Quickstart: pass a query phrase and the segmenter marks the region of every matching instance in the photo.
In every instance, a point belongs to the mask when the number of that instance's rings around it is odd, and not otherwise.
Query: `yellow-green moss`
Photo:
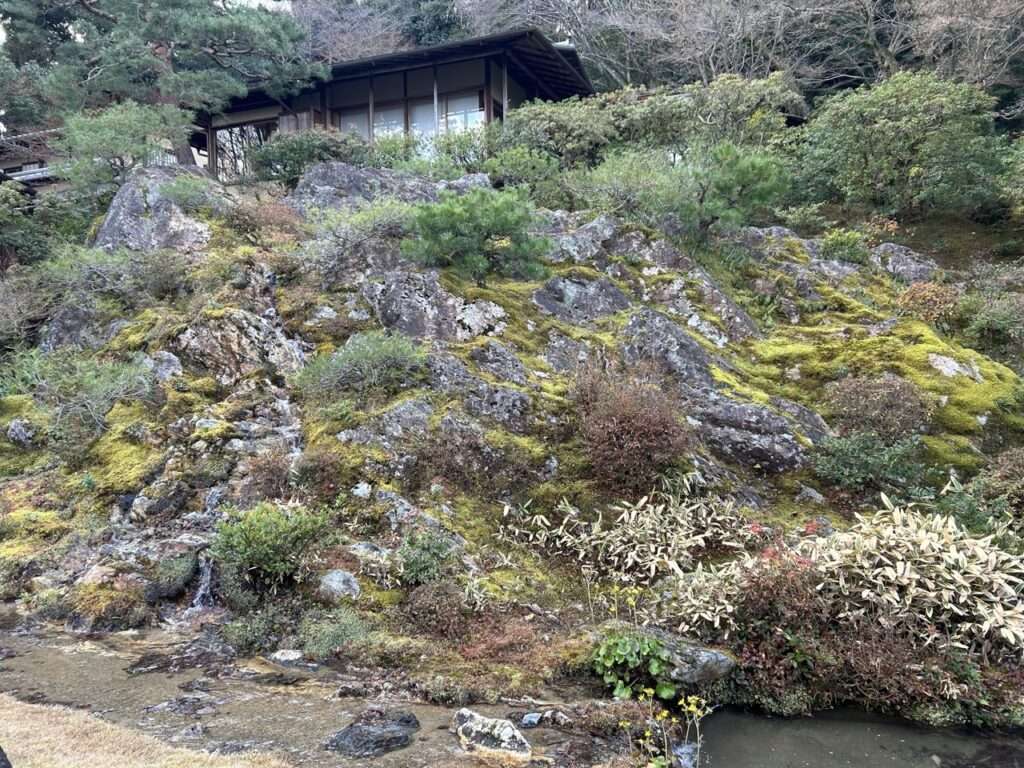
[[[146,309],[138,315],[122,329],[117,334],[107,345],[108,349],[114,352],[128,352],[142,350],[152,338],[154,330],[161,321],[161,315],[154,309]]]
[[[88,466],[89,473],[93,479],[97,490],[108,493],[126,492],[138,489],[143,483],[146,476],[157,469],[162,455],[159,449],[137,441],[126,433],[129,427],[146,422],[147,413],[145,407],[139,403],[128,405],[119,403],[113,407],[107,417],[108,429],[93,445],[90,454],[92,461]]]

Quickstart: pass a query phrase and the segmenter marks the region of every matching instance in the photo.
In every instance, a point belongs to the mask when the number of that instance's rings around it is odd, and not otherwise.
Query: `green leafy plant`
[[[366,141],[355,134],[321,130],[308,130],[291,133],[278,133],[267,142],[250,153],[249,158],[254,174],[258,179],[279,182],[291,190],[298,184],[303,173],[315,164],[331,161],[340,161],[362,166],[370,162],[370,148]]]
[[[417,586],[436,581],[444,575],[446,567],[452,560],[454,555],[452,542],[445,537],[431,531],[412,532],[404,539],[398,553],[399,580],[403,585]]]
[[[912,436],[891,443],[875,434],[859,432],[842,437],[829,438],[824,441],[812,460],[815,474],[826,482],[848,490],[883,490],[904,495],[927,495],[927,491],[923,490],[928,478],[928,469],[921,460],[921,445],[919,437]]]
[[[299,625],[299,637],[302,643],[302,647],[307,656],[317,661],[326,661],[331,659],[341,650],[365,640],[368,634],[368,629],[356,613],[351,608],[341,607],[321,615],[306,616]]]
[[[191,114],[171,106],[154,106],[125,101],[100,110],[72,115],[65,122],[58,148],[69,159],[58,166],[58,172],[82,193],[108,195],[125,182],[131,170],[165,155],[167,146],[181,143],[191,127]]]
[[[669,654],[663,643],[653,636],[637,631],[614,632],[603,638],[594,650],[592,656],[593,669],[612,688],[615,698],[629,699],[648,688],[653,688],[655,696],[662,699],[673,699],[677,691],[676,685],[666,676]]]
[[[332,354],[318,356],[296,376],[295,383],[306,400],[323,406],[339,400],[339,395],[350,394],[362,400],[374,396],[383,398],[410,384],[423,367],[426,354],[413,340],[400,334],[390,334],[380,331],[369,331],[352,335],[343,347]]]
[[[160,189],[162,194],[185,211],[191,213],[197,213],[210,205],[212,185],[209,180],[197,175],[182,174],[163,184]]]
[[[217,535],[211,548],[211,554],[221,565],[235,570],[246,583],[258,591],[275,592],[286,583],[301,579],[308,559],[328,527],[328,521],[323,513],[309,511],[301,507],[287,507],[267,502],[263,502],[248,510],[231,512],[227,520],[218,525]]]
[[[822,259],[842,261],[857,264],[866,264],[871,255],[864,237],[862,234],[853,230],[839,228],[830,230],[821,238],[820,253]]]
[[[475,188],[462,195],[451,193],[442,194],[440,202],[420,205],[416,209],[409,236],[402,244],[402,250],[407,256],[428,266],[448,267],[482,285],[489,274],[518,278],[537,279],[545,273],[540,261],[548,248],[548,240],[533,235],[529,229],[535,212],[526,198],[517,191],[497,191],[487,188]]]
[[[29,263],[41,260],[50,253],[50,243],[32,214],[33,204],[24,187],[16,182],[0,181],[0,269],[6,268],[11,262]]]
[[[933,209],[973,211],[996,194],[996,178],[1001,169],[1000,156],[1002,142],[996,137],[992,110],[996,101],[979,87],[944,79],[930,72],[900,72],[875,85],[862,87],[830,97],[813,115],[804,132],[805,141],[799,167],[808,188],[823,187],[824,194],[842,201],[867,204],[894,213],[913,213]]]

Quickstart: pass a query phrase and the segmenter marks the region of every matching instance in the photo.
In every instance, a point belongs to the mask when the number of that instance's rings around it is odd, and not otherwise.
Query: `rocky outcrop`
[[[715,384],[710,369],[710,359],[702,347],[686,331],[664,315],[651,309],[644,309],[633,315],[622,334],[623,339],[622,354],[628,364],[648,362],[654,363],[663,371],[690,387],[711,387]]]
[[[556,277],[551,279],[540,289],[533,294],[533,302],[543,312],[570,323],[582,325],[588,324],[599,318],[607,316],[626,309],[630,306],[630,301],[612,282],[604,278],[593,280],[570,277]]]
[[[442,288],[436,272],[420,273],[416,272],[394,271],[384,275],[381,280],[367,283],[362,287],[362,296],[371,306],[380,323],[385,327],[415,338],[428,339],[466,341],[481,335],[500,335],[506,326],[506,311],[490,301],[467,302]]]
[[[417,398],[402,401],[387,410],[369,422],[358,427],[338,433],[337,437],[341,442],[378,447],[393,454],[399,451],[403,445],[424,435],[427,429],[428,421],[434,410],[429,401],[423,398]]]
[[[232,385],[253,373],[264,372],[287,374],[296,372],[303,364],[304,354],[298,344],[288,339],[281,328],[270,320],[238,307],[220,310],[211,310],[203,313],[171,341],[171,346],[185,362],[211,374],[222,385]]]
[[[454,714],[451,729],[456,735],[462,748],[478,759],[494,765],[503,766],[526,765],[532,760],[533,752],[530,744],[510,720],[485,717],[465,707]]]
[[[571,373],[586,363],[590,355],[589,345],[584,342],[574,340],[556,331],[551,331],[548,337],[548,343],[541,357],[558,373]]]
[[[805,452],[788,421],[774,411],[758,404],[739,402],[716,392],[704,390],[687,394],[685,398],[689,406],[687,415],[690,422],[695,422],[699,433],[710,448],[718,455],[756,471],[773,474],[801,467],[806,459]]]
[[[373,708],[365,711],[347,727],[330,737],[324,745],[327,750],[337,752],[349,758],[370,758],[377,757],[407,746],[411,743],[413,735],[420,729],[420,723],[413,713],[399,710],[391,711],[383,709]]]
[[[471,351],[470,356],[480,369],[499,379],[523,386],[527,385],[527,373],[525,367],[513,351],[507,346],[495,340],[489,340],[483,345],[475,348]]]
[[[303,175],[295,189],[286,199],[286,203],[300,213],[307,214],[315,210],[342,209],[354,209],[380,198],[391,198],[410,203],[437,201],[440,192],[446,190],[465,192],[472,188],[489,187],[490,182],[486,174],[472,174],[451,182],[433,182],[421,176],[384,169],[361,167],[342,162],[328,162],[313,166]]]
[[[148,252],[168,249],[189,252],[202,251],[208,243],[211,235],[209,226],[185,211],[167,193],[168,186],[179,179],[195,179],[197,188],[201,190],[201,206],[219,212],[227,211],[233,203],[222,187],[199,168],[182,166],[159,166],[138,169],[132,173],[115,196],[95,240],[96,247],[110,251],[121,249]]]
[[[938,264],[931,258],[918,253],[905,246],[889,243],[882,243],[872,250],[871,260],[875,265],[884,269],[900,281],[907,283],[931,280],[939,270]]]

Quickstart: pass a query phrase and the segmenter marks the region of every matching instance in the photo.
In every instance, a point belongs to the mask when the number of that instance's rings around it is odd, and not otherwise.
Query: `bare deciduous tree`
[[[328,64],[394,51],[405,47],[401,30],[402,19],[382,11],[379,7],[349,0],[292,0],[292,12],[297,21],[305,31],[310,55]]]

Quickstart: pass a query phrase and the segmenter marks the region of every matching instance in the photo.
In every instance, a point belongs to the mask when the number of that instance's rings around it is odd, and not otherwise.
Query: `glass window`
[[[248,176],[251,170],[247,156],[249,150],[263,145],[277,130],[279,123],[276,120],[221,129],[216,131],[216,139],[218,176],[223,179],[230,180]]]
[[[484,122],[484,110],[480,91],[474,91],[448,95],[445,98],[444,124],[445,130],[451,132],[466,130],[476,127]]]
[[[374,136],[382,136],[405,133],[405,114],[404,105],[400,103],[385,106],[375,107],[373,128]]]
[[[409,101],[409,118],[411,134],[419,138],[431,138],[436,134],[435,112],[433,98],[428,99],[414,100]]]
[[[343,133],[354,133],[365,139],[369,139],[369,130],[368,107],[336,111],[333,117],[334,125]]]

